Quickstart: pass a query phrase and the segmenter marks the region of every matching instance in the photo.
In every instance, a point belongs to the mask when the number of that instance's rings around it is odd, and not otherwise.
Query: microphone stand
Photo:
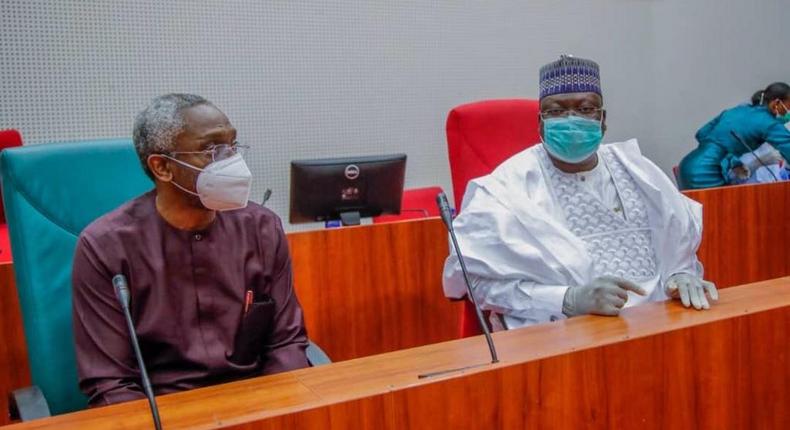
[[[459,247],[452,223],[452,217],[447,198],[444,192],[440,192],[436,198],[442,219],[450,235],[453,246],[461,268],[468,296],[474,307],[478,323],[484,334],[489,350],[491,358],[490,364],[494,364],[499,362],[493,340],[490,331],[478,304],[474,296],[463,256]],[[486,364],[468,366],[456,369],[446,370],[418,375],[420,379],[463,370],[476,367],[484,366]]]
[[[118,299],[122,307],[134,352],[141,374],[141,378],[144,392],[148,400],[154,424],[155,430],[162,430],[158,409],[150,381],[142,355],[134,327],[129,308],[129,290],[124,275],[118,274],[111,279]]]

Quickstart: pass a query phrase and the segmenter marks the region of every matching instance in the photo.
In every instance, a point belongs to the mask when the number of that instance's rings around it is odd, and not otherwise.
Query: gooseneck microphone
[[[271,197],[272,193],[272,190],[269,188],[267,188],[264,193],[263,196],[262,203],[261,201],[261,206],[265,206],[265,205]]]
[[[158,409],[142,355],[140,350],[129,307],[129,301],[130,299],[128,286],[125,276],[121,274],[117,274],[112,279],[112,281],[116,296],[122,308],[126,321],[129,335],[141,374],[143,389],[148,400],[154,424],[156,430],[162,430]]]
[[[449,204],[446,196],[444,192],[439,192],[436,197],[436,201],[444,224],[449,233],[456,254],[461,267],[463,276],[467,291],[467,294],[474,307],[478,322],[485,336],[489,349],[491,357],[491,363],[497,363],[498,359],[494,343],[488,326],[485,322],[484,317],[474,296],[463,256],[459,247],[452,223],[452,216]]]

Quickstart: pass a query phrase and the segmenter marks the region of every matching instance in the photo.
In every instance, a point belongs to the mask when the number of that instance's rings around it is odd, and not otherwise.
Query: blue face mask
[[[603,134],[601,121],[589,119],[573,115],[561,118],[551,118],[543,120],[543,144],[548,153],[555,158],[568,163],[580,163],[596,152],[602,140]]]

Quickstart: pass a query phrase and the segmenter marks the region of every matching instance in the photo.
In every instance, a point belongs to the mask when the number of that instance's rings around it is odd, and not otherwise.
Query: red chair
[[[10,245],[10,239],[7,224],[1,222],[0,227],[0,263],[7,263],[13,261]]]
[[[377,224],[413,219],[440,216],[438,208],[436,204],[436,197],[438,193],[442,192],[442,188],[437,186],[432,187],[418,188],[404,190],[401,207],[401,213],[398,215],[382,215],[377,217],[373,217],[373,222]]]
[[[0,190],[0,262],[8,262],[12,261],[11,249],[2,201],[2,193]],[[7,148],[14,147],[22,145],[22,138],[19,132],[13,129],[8,129],[6,130],[0,130],[0,151]]]
[[[507,99],[482,101],[458,106],[450,111],[446,125],[447,141],[454,197],[456,207],[459,211],[468,180],[488,174],[508,158],[540,141],[539,128],[539,101],[526,99]],[[469,300],[465,300],[465,305],[461,321],[461,336],[466,337],[482,333],[478,325],[474,308]]]
[[[672,167],[672,171],[675,179],[676,184],[679,190],[682,190],[683,188],[681,184],[680,176],[679,167],[680,166],[676,165]]]

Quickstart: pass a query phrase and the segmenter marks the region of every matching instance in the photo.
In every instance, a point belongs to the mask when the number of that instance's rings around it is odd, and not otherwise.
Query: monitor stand
[[[357,210],[352,212],[344,212],[340,213],[340,218],[343,226],[353,226],[361,224],[361,214]]]

